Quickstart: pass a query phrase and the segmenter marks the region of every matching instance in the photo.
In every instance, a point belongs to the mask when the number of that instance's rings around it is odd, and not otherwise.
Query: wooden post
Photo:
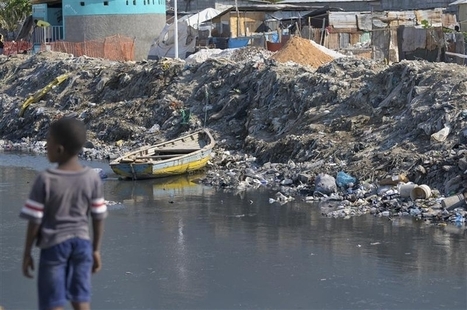
[[[239,31],[240,21],[240,17],[239,13],[237,0],[235,0],[235,5],[237,16],[237,26],[236,37],[239,37]]]
[[[324,45],[324,36],[325,32],[324,34],[325,28],[325,19],[323,16],[323,21],[321,35],[320,44],[323,45]]]

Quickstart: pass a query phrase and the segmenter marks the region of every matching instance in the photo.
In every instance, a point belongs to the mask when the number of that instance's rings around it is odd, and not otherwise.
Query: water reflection
[[[132,204],[143,201],[166,200],[172,203],[175,197],[181,197],[207,195],[211,195],[214,193],[214,189],[208,187],[200,186],[198,183],[203,174],[187,174],[183,175],[157,179],[139,180],[118,180],[111,182],[110,190],[112,194],[117,194],[122,201],[127,204]]]

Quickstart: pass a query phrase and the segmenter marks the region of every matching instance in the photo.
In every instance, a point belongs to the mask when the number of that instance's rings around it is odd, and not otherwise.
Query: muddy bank
[[[373,212],[377,215],[389,210],[391,216],[409,213],[415,208],[438,215],[442,212],[441,198],[464,192],[466,185],[467,104],[464,99],[467,92],[467,71],[464,67],[453,64],[406,61],[389,66],[367,60],[352,58],[339,58],[316,69],[290,62],[280,63],[257,50],[242,49],[226,58],[209,59],[198,64],[164,59],[156,62],[131,62],[123,63],[83,57],[76,58],[66,54],[49,53],[0,59],[0,138],[4,148],[31,148],[42,152],[48,124],[52,119],[72,114],[86,122],[89,129],[89,143],[83,156],[89,159],[113,158],[132,148],[173,138],[187,131],[204,126],[209,128],[217,141],[216,154],[209,167],[205,183],[218,187],[240,190],[257,186],[268,186],[280,192],[273,202],[281,202],[297,197],[340,202],[324,206],[335,208],[323,213],[335,215],[338,210],[354,210],[336,216],[347,216]],[[419,205],[393,196],[386,200],[397,199],[398,205],[392,206],[382,202],[385,195],[376,193],[379,202],[367,200],[374,194],[368,186],[388,177],[403,173],[413,182],[430,186],[433,190],[433,197]],[[316,178],[321,172],[335,177],[340,170],[358,179],[351,187],[339,188],[323,195],[316,194]],[[17,116],[22,104],[28,97],[44,87],[56,77],[67,72],[68,78],[27,109],[22,117]],[[443,216],[452,218],[455,214],[449,212]],[[435,208],[420,208],[429,204]]]

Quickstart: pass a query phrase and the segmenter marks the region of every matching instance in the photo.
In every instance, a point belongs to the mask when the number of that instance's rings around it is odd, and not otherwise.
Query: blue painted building
[[[36,29],[34,39],[35,44],[60,40],[71,42],[81,42],[101,39],[119,34],[135,39],[135,60],[146,59],[149,49],[153,41],[160,33],[166,22],[166,9],[165,0],[32,0],[33,18],[46,21],[52,26],[42,29]]]

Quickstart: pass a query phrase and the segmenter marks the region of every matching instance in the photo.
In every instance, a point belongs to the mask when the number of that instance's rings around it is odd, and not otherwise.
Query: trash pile
[[[217,142],[216,153],[209,166],[204,183],[220,188],[243,190],[263,186],[278,191],[277,197],[270,198],[273,203],[283,203],[297,197],[322,204],[324,214],[332,216],[349,216],[367,213],[395,216],[406,213],[426,217],[435,222],[449,221],[459,216],[465,218],[463,206],[448,211],[441,201],[450,199],[449,205],[467,190],[467,178],[467,69],[456,64],[404,61],[390,66],[370,60],[346,57],[336,59],[315,69],[309,66],[283,64],[270,57],[251,57],[253,51],[240,49],[236,53],[248,59],[240,61],[227,58],[207,58],[204,62],[188,64],[182,60],[162,59],[157,61],[119,62],[46,52],[30,56],[0,57],[0,148],[7,150],[28,150],[44,152],[44,142],[49,122],[65,115],[72,115],[83,120],[89,128],[89,141],[83,154],[86,159],[111,159],[135,148],[177,137],[186,132],[205,126],[209,128]],[[430,187],[431,195],[426,199],[401,197],[400,185],[391,185],[383,194],[381,180],[404,174],[409,182]],[[327,175],[336,178],[341,171],[359,181],[343,187],[336,183],[334,193],[316,189],[318,176]],[[67,79],[50,89],[40,98],[25,109],[23,117],[19,115],[26,100],[66,73]]]
[[[243,48],[235,48],[220,50],[222,49],[201,49],[196,53],[188,56],[185,62],[190,65],[195,64],[199,64],[209,59],[226,59],[230,60],[234,62],[255,61],[261,61],[270,57],[274,53],[264,49],[257,47],[251,46]]]
[[[217,155],[213,160],[214,161],[207,173],[207,177],[203,182],[218,188],[231,189],[240,192],[250,188],[256,189],[262,187],[266,187],[276,191],[275,197],[269,199],[269,203],[284,204],[299,197],[306,202],[319,204],[323,216],[345,218],[369,214],[390,219],[403,216],[412,216],[431,224],[444,225],[451,223],[457,226],[464,226],[467,214],[466,210],[466,201],[462,192],[448,197],[443,196],[440,191],[425,184],[418,184],[411,182],[404,173],[397,175],[388,175],[384,178],[373,180],[361,180],[341,170],[336,173],[334,178],[331,174],[315,172],[322,170],[327,166],[335,166],[335,162],[327,162],[323,160],[312,162],[296,163],[290,160],[286,163],[273,163],[269,162],[258,166],[256,158],[243,154],[237,153],[233,154],[227,151]]]

